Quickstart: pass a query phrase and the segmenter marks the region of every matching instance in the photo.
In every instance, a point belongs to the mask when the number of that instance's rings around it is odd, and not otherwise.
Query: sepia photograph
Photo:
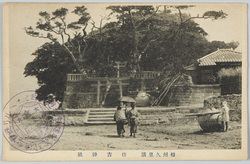
[[[82,3],[3,3],[3,105],[2,109],[3,141],[3,161],[69,161],[138,160],[247,160],[248,141],[247,136],[247,4],[241,3]]]

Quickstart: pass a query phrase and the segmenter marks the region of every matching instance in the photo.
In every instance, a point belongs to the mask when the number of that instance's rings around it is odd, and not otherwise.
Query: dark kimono
[[[130,131],[131,135],[132,133],[136,133],[137,131],[137,127],[139,123],[139,113],[136,109],[132,109],[128,112],[128,116],[130,125]]]
[[[116,120],[117,128],[117,132],[120,137],[122,134],[122,137],[125,131],[124,126],[124,125],[127,121],[126,114],[125,115],[125,110],[123,109],[119,109],[115,112],[114,117],[115,122]]]

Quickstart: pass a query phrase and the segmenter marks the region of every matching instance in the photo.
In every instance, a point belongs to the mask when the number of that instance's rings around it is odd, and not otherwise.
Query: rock
[[[136,97],[135,99],[136,101],[136,106],[140,106],[143,107],[151,105],[150,104],[150,95],[143,91],[140,91]]]

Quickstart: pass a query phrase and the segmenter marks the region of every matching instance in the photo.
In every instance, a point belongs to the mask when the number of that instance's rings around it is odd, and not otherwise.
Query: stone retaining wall
[[[80,81],[78,82],[67,82],[66,90],[64,93],[64,97],[63,101],[62,106],[63,109],[68,108],[74,109],[83,108],[93,108],[102,106],[102,102],[104,98],[104,96],[106,92],[106,86],[101,86],[100,89],[99,102],[99,106],[97,103],[97,87],[93,86],[97,82],[89,81]],[[115,85],[111,85],[111,87],[108,92],[104,106],[105,107],[116,106],[117,101],[120,96],[119,87],[118,85],[114,86]],[[128,86],[123,86],[123,95],[127,97],[127,94]]]
[[[97,103],[96,97],[97,99],[96,92],[96,88],[91,86],[91,82],[84,82],[80,81],[82,82],[67,82],[66,89],[66,90],[64,93],[64,99],[62,104],[62,108],[64,109],[67,108],[82,108],[91,107],[95,107],[97,106],[96,101]]]
[[[97,107],[96,100],[96,93],[83,93],[79,92],[73,93],[69,92],[65,92],[64,97],[63,105],[62,108],[82,108],[93,107]]]
[[[190,109],[186,108],[187,109],[180,109],[174,108],[170,110],[138,110],[140,113],[140,125],[144,126],[145,125],[163,124],[167,125],[172,124],[170,125],[177,124],[185,124],[189,122],[197,121],[197,116],[186,116],[186,114],[190,113]]]
[[[181,107],[175,108],[177,107],[167,108],[157,108],[159,107],[149,109],[139,108],[138,111],[140,114],[140,125],[142,126],[158,124],[163,124],[167,125],[172,124],[187,124],[185,123],[192,121],[190,122],[196,121],[197,123],[197,116],[187,116],[185,115],[193,111],[192,110],[196,109],[197,112],[199,107],[191,106],[190,107],[186,107],[180,108]],[[89,113],[91,109],[87,109],[67,109],[63,111],[58,111],[60,112],[56,114],[62,116],[60,117],[65,117],[65,126],[83,126],[87,122],[88,116]],[[53,111],[49,111],[44,113],[45,114],[44,118],[45,117],[50,115],[53,116]],[[111,108],[107,108],[105,109],[109,109]]]
[[[221,91],[220,86],[218,85],[175,85],[177,86],[173,86],[170,91],[166,97],[164,101],[164,105],[171,106],[185,106],[197,104],[201,104],[205,101],[204,100],[210,97],[216,97],[220,95]]]

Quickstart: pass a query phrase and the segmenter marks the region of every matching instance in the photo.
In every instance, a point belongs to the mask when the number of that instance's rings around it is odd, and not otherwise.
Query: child
[[[223,106],[221,110],[222,121],[223,131],[227,131],[228,129],[229,115],[229,110],[230,110],[228,106],[227,107],[227,102],[225,101],[222,102]]]

